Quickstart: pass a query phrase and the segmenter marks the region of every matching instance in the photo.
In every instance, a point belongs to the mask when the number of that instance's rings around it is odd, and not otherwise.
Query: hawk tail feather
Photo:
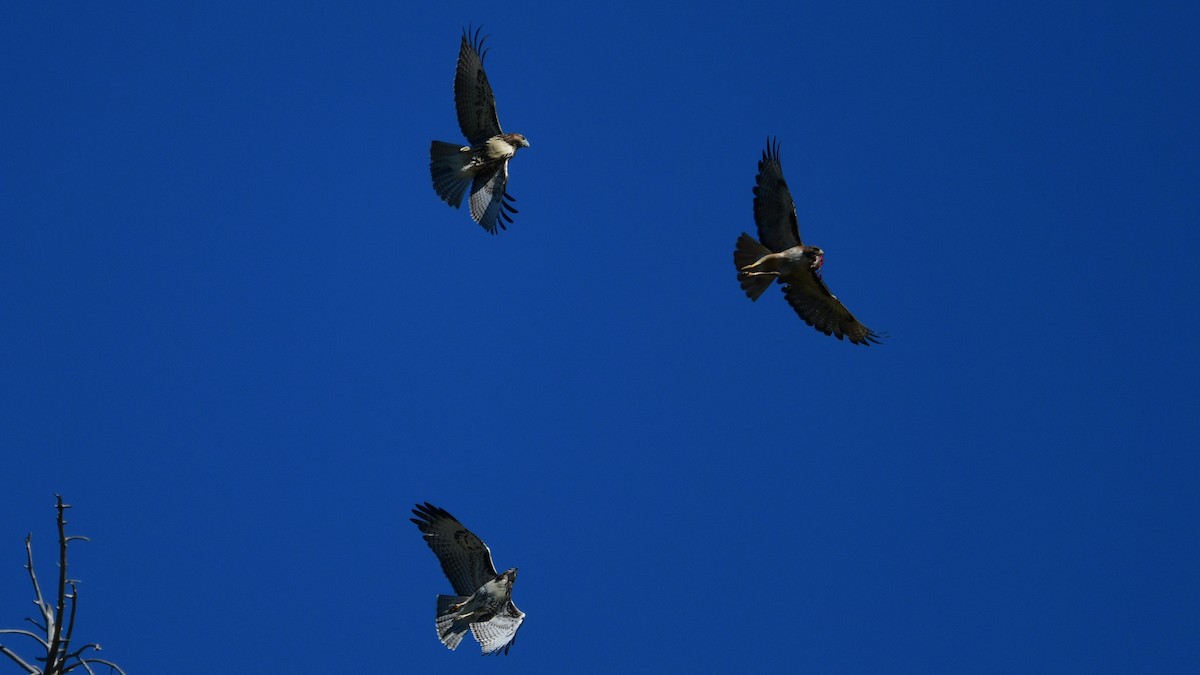
[[[470,158],[470,152],[463,152],[463,146],[452,143],[433,141],[430,150],[430,168],[434,189],[442,200],[456,208],[460,207],[463,196],[472,183],[473,175],[462,173]]]
[[[469,596],[457,596],[437,595],[437,611],[436,626],[439,639],[449,650],[455,650],[470,628],[470,621],[466,619],[457,619],[457,612],[453,607],[468,600]]]
[[[737,240],[734,255],[735,266],[739,271],[738,279],[741,286],[749,298],[753,301],[757,300],[776,279],[776,276],[747,276],[741,273],[742,269],[759,261],[762,257],[772,252],[747,234],[742,233]]]

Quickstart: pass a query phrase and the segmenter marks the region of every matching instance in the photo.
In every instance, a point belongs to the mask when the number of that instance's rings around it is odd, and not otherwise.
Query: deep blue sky
[[[871,672],[1175,672],[1200,668],[1200,466],[1196,446],[1200,169],[1197,11],[1190,5],[1008,3],[980,10],[957,3],[697,6],[682,13],[630,3],[286,3],[203,2],[192,5],[23,3],[0,11],[0,444],[0,626],[15,627],[31,612],[21,539],[33,530],[43,578],[53,576],[53,492],[73,503],[71,530],[94,540],[73,549],[71,575],[83,580],[78,639],[97,642],[131,673],[296,672],[428,672],[445,667],[493,672],[748,671]],[[867,349],[822,336],[799,321],[775,289],[753,304],[740,293],[730,255],[738,233],[752,230],[751,187],[766,135],[777,135],[806,241],[826,249],[825,281],[864,323],[893,337]],[[492,35],[487,65],[505,130],[526,133],[532,145],[512,162],[510,189],[521,210],[510,230],[493,237],[436,198],[427,172],[430,139],[459,140],[451,88],[461,28],[472,22]],[[510,656],[483,661],[474,643],[450,654],[433,637],[434,596],[450,588],[407,516],[424,499],[449,509],[491,545],[498,567],[520,566],[515,599],[529,617]]]

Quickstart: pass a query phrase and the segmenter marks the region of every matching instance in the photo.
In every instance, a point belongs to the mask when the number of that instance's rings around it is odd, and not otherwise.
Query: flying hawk
[[[438,637],[449,649],[455,650],[469,628],[481,646],[483,654],[508,653],[525,616],[511,600],[512,589],[517,573],[515,566],[497,575],[488,546],[446,511],[427,503],[417,504],[412,513],[418,517],[410,519],[422,532],[426,542],[436,555],[455,592],[456,596],[438,595],[436,625]]]
[[[844,336],[853,343],[867,345],[880,342],[882,335],[873,331],[858,321],[827,288],[820,275],[825,255],[820,247],[803,245],[800,238],[794,202],[784,178],[779,158],[778,143],[769,139],[759,165],[754,191],[754,215],[760,242],[745,233],[741,234],[736,243],[734,259],[740,285],[753,302],[776,280],[781,284],[787,301],[806,323],[827,335],[835,335],[840,341]]]
[[[472,37],[465,29],[461,41],[454,87],[456,109],[460,128],[470,145],[433,141],[430,150],[430,168],[434,188],[441,199],[455,208],[459,208],[465,191],[470,187],[469,204],[472,218],[491,234],[497,233],[497,228],[506,229],[505,222],[513,222],[510,213],[518,213],[511,203],[516,200],[506,192],[508,177],[508,162],[520,148],[529,147],[527,139],[519,133],[504,134],[500,127],[493,94],[481,61],[486,53],[477,29]]]

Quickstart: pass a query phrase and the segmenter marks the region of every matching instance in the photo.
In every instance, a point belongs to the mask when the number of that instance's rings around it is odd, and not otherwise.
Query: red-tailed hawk
[[[527,139],[519,133],[504,134],[500,127],[493,93],[482,65],[485,50],[477,29],[473,36],[464,31],[461,42],[454,87],[456,109],[460,128],[470,145],[433,141],[430,152],[430,168],[434,188],[440,198],[455,208],[459,208],[465,191],[470,187],[469,204],[472,218],[491,234],[497,233],[497,228],[506,229],[505,222],[513,222],[509,213],[518,213],[511,203],[516,200],[506,192],[508,177],[508,162],[520,148],[529,147]]]
[[[757,184],[754,188],[754,216],[761,243],[743,232],[737,240],[734,255],[740,285],[753,302],[777,279],[781,285],[787,301],[804,321],[826,335],[835,335],[840,341],[844,336],[853,343],[865,345],[878,344],[883,336],[873,331],[858,321],[827,288],[820,275],[825,255],[819,247],[803,245],[800,238],[794,202],[784,178],[779,158],[778,143],[768,139],[767,147],[758,166]]]
[[[455,650],[469,629],[480,644],[483,654],[508,653],[525,616],[511,601],[513,584],[517,575],[517,568],[511,568],[500,574],[496,571],[487,545],[447,512],[427,502],[416,506],[412,513],[418,517],[410,519],[424,534],[426,542],[436,555],[455,592],[455,596],[437,595],[436,629],[439,639],[451,650]]]

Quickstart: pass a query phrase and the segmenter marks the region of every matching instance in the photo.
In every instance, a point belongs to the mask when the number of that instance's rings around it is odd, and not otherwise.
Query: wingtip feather
[[[482,25],[474,28],[470,23],[463,29],[462,41],[464,45],[468,46],[478,54],[481,63],[487,55],[487,48],[485,48],[485,42],[491,35],[486,35],[480,36],[482,29]]]

